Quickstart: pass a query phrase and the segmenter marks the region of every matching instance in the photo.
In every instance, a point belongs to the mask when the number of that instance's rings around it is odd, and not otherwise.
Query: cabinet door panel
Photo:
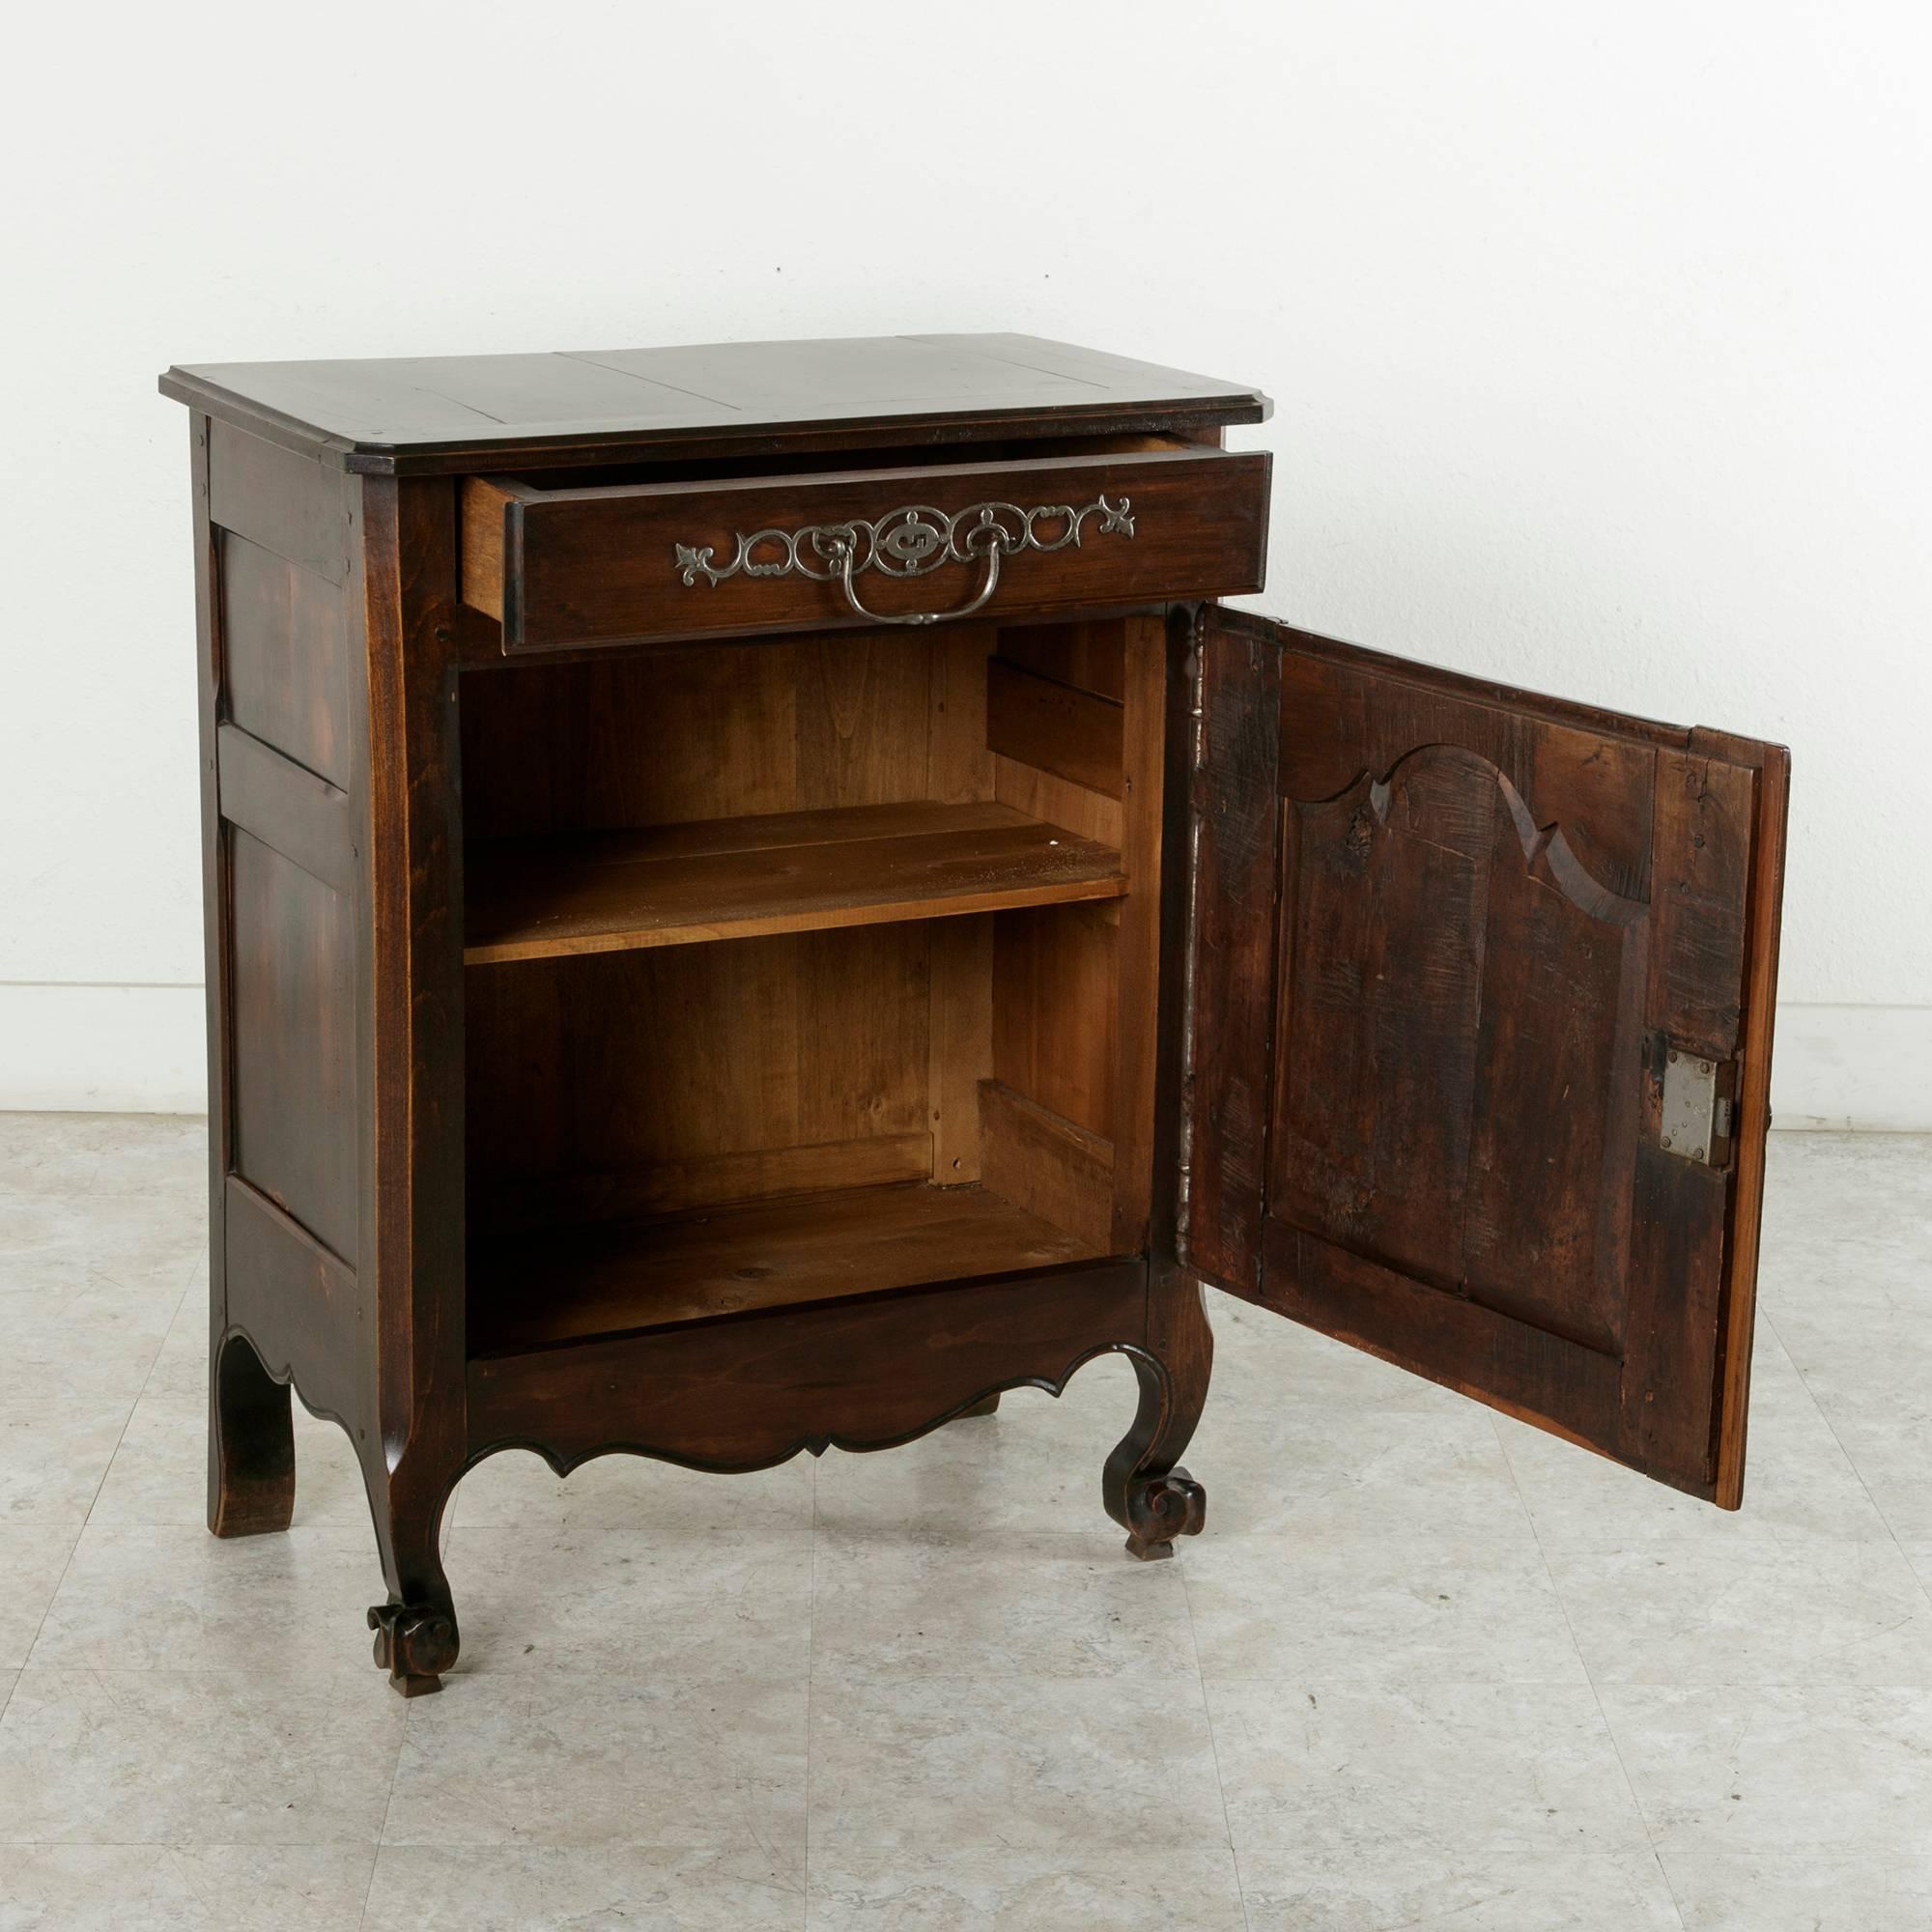
[[[1469,681],[1210,609],[1202,622],[1182,1257],[1218,1285],[1732,1507],[1741,1484],[1787,760],[1781,749],[1621,718]]]

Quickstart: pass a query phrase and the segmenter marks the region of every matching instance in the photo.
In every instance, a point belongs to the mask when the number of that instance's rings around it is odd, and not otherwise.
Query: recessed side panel
[[[232,1002],[231,1030],[235,1171],[337,1256],[355,1265],[357,1247],[357,1216],[355,921],[349,900],[238,826],[231,837]]]
[[[234,532],[218,532],[222,635],[228,718],[252,735],[341,789],[350,784],[352,721],[348,702],[351,689],[350,632],[341,585]]]

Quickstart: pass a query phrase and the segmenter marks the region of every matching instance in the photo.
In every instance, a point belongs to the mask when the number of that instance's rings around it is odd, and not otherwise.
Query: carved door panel
[[[1193,758],[1195,838],[1179,1246],[1183,1263],[1212,1283],[1730,1508],[1740,1501],[1789,759],[1781,747],[1619,717],[1437,672],[1209,607],[1196,637],[1200,697]]]

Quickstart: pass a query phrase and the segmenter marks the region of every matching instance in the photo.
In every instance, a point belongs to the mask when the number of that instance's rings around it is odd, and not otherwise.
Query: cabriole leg
[[[1199,1533],[1205,1524],[1206,1493],[1179,1463],[1203,1412],[1211,1366],[1212,1341],[1200,1285],[1173,1270],[1151,1284],[1150,1336],[1147,1350],[1125,1350],[1139,1380],[1140,1398],[1134,1425],[1107,1461],[1103,1476],[1103,1501],[1109,1515],[1128,1531],[1126,1550],[1140,1560],[1157,1560],[1172,1556],[1175,1537]]]
[[[270,1378],[252,1344],[238,1333],[215,1339],[211,1354],[208,1447],[208,1525],[216,1537],[230,1538],[285,1530],[291,1521],[295,1496],[295,1466],[290,1388]]]

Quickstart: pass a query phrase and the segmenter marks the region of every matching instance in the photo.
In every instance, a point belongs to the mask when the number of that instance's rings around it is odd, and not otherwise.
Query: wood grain
[[[1009,334],[952,334],[473,355],[214,364],[172,368],[159,380],[162,393],[361,472],[435,474],[516,465],[583,464],[644,455],[695,458],[724,451],[858,448],[893,441],[940,444],[1048,433],[1129,436],[1164,430],[1215,440],[1222,423],[1263,421],[1270,406],[1253,387],[1059,342]]]
[[[988,664],[987,715],[988,742],[996,754],[1055,775],[1078,786],[1117,799],[1122,796],[1122,707],[1120,702],[1028,671],[998,657]]]
[[[318,1240],[353,1264],[360,1252],[356,1174],[358,1078],[354,1024],[356,957],[353,902],[244,831],[230,834],[231,867],[234,1168]]]
[[[1004,661],[1040,676],[1122,702],[1125,696],[1125,619],[1117,617],[1035,625],[1001,626],[997,652]]]
[[[712,649],[607,654],[600,659],[505,667],[464,679],[462,710],[466,828],[471,840],[555,831],[601,830],[917,801],[933,798],[934,655],[943,640],[870,633],[847,638],[814,637]]]
[[[1773,747],[1736,763],[1694,734],[1600,715],[1378,660],[1248,618],[1214,613],[1207,623],[1195,980],[1190,1252],[1228,1287],[1705,1497],[1719,1497],[1718,1443],[1741,1441],[1743,1378],[1728,1373],[1726,1350],[1748,1350],[1731,1197],[1757,1176],[1661,1145],[1662,1071],[1672,1049],[1710,1058],[1724,1083],[1747,1042],[1740,1016],[1770,997],[1763,908],[1778,860],[1754,861],[1760,772],[1779,769]],[[1215,744],[1223,713],[1240,722],[1280,708],[1279,856],[1240,809],[1253,787]],[[1281,885],[1271,1025],[1255,1001],[1265,961],[1214,921],[1230,875],[1258,881],[1264,869]],[[1269,1061],[1263,1184],[1244,1169],[1257,1143],[1250,1069]],[[1278,693],[1268,685],[1268,648],[1281,652]]]
[[[594,1226],[524,1242],[508,1236],[491,1244],[472,1271],[471,1299],[476,1353],[491,1354],[741,1313],[1037,1267],[1092,1257],[1090,1244],[981,1187],[845,1189],[810,1200],[736,1208],[654,1223]]]
[[[1276,902],[1281,888],[1278,786],[1284,700],[1281,647],[1271,636],[1223,631],[1218,613],[1206,613],[1196,641],[1198,688],[1192,780],[1198,835],[1191,893],[1190,961],[1193,994],[1184,1085],[1182,1256],[1189,1265],[1235,1292],[1254,1296],[1261,1287],[1261,1219],[1266,1180],[1268,1117],[1272,1088],[1271,1010],[1275,997]]]
[[[1643,1024],[1645,907],[1598,889],[1574,864],[1555,863],[1515,790],[1485,757],[1439,745],[1412,752],[1383,784],[1365,779],[1336,800],[1291,807],[1284,845],[1277,1038],[1283,1044],[1271,1129],[1269,1212],[1411,1275],[1606,1350],[1620,1349],[1625,1267],[1617,1216],[1603,1217],[1600,1199],[1627,1200],[1637,1127],[1634,1100]]]
[[[349,711],[351,633],[342,586],[230,531],[217,537],[228,720],[340,788],[348,788],[354,724]]]
[[[1114,1135],[1120,948],[1117,905],[1006,913],[997,918],[993,971],[993,1073],[1009,1088],[1110,1142]]]
[[[1790,756],[1782,747],[1766,748],[1757,775],[1742,1050],[1735,1136],[1736,1179],[1732,1197],[1719,1352],[1720,1394],[1716,1460],[1716,1502],[1727,1510],[1741,1507],[1746,1465],[1747,1414],[1768,1131],[1771,1125],[1770,1090],[1789,793]]]
[[[1268,458],[1184,446],[1160,452],[839,471],[753,479],[732,477],[554,489],[533,478],[473,478],[465,483],[466,526],[473,528],[464,599],[501,622],[503,652],[513,655],[666,638],[707,638],[867,625],[827,573],[740,571],[686,582],[680,557],[708,550],[715,569],[728,572],[741,535],[878,522],[912,504],[953,516],[982,502],[1066,509],[1068,517],[1037,526],[1052,547],[1018,550],[1004,558],[988,615],[1162,602],[1171,597],[1259,589],[1264,578]],[[909,577],[867,569],[855,581],[866,607],[889,618],[960,609],[978,594],[988,566],[976,557]],[[1101,499],[1131,503],[1133,528],[1101,532],[1099,514],[1089,515],[1079,543],[1056,543],[1074,514]]]
[[[1121,800],[1102,791],[1089,789],[1027,763],[997,754],[992,757],[993,795],[998,801],[1036,819],[1062,826],[1082,837],[1120,850],[1124,837],[1124,816]]]
[[[1620,1378],[1618,1359],[1435,1289],[1306,1231],[1270,1218],[1265,1231],[1270,1302],[1308,1325],[1448,1387],[1593,1448],[1617,1440]],[[1278,1283],[1283,1291],[1279,1304],[1271,1298]]]
[[[1117,944],[1115,1058],[1111,1113],[1115,1185],[1113,1246],[1121,1253],[1148,1251],[1154,1155],[1157,1033],[1151,1019],[1159,1010],[1164,867],[1164,783],[1172,666],[1164,620],[1149,616],[1123,621],[1122,794],[1124,833],[1122,854],[1130,888],[1120,906]]]
[[[988,747],[986,724],[986,662],[998,634],[992,626],[948,626],[936,632],[927,646],[932,683],[926,798],[948,804],[993,799],[993,756]]]
[[[1112,1143],[995,1080],[987,1080],[979,1092],[986,1184],[995,1192],[1102,1252],[1112,1247],[1115,1161]]]
[[[995,804],[950,806],[921,804],[756,817],[533,841],[475,851],[472,861],[473,895],[467,911],[465,959],[477,965],[979,913],[1000,908],[1116,897],[1125,889],[1119,854]]]
[[[936,1183],[949,1186],[978,1180],[981,1174],[980,1083],[992,1075],[994,1057],[994,918],[984,915],[944,922],[933,929],[930,940],[931,1016],[929,1049],[930,1174]]]
[[[231,865],[230,833],[218,808],[218,736],[226,700],[219,529],[212,522],[210,493],[212,423],[197,411],[189,423],[199,763],[208,1107],[208,1319],[209,1355],[205,1497],[207,1527],[217,1537],[270,1533],[286,1527],[294,1516],[295,1473],[291,1391],[274,1380],[258,1348],[237,1333],[227,1266],[228,1189],[235,1150]],[[240,1301],[261,1283],[242,1276]]]
[[[1673,1046],[1727,1063],[1741,1050],[1755,812],[1754,775],[1744,767],[1688,749],[1659,751],[1654,824],[1652,934],[1645,1009],[1654,1039],[1642,1101],[1654,1121],[1661,1108],[1663,1054]],[[1694,1470],[1714,1484],[1716,1443],[1722,1429],[1720,1363],[1731,1176],[1656,1147],[1652,1131],[1641,1148],[1631,1225],[1632,1266],[1624,1392],[1623,1439],[1646,1465]]]
[[[302,1399],[315,1410],[344,1418],[358,1413],[365,1398],[359,1384],[359,1343],[363,1313],[355,1270],[265,1194],[236,1175],[225,1182],[225,1265],[245,1288],[237,1321],[267,1368],[279,1377],[298,1376]]]
[[[239,535],[267,553],[340,585],[350,577],[351,529],[344,477],[337,467],[293,451],[217,421],[210,430],[209,486],[211,521],[216,527]]]
[[[898,1161],[913,1136],[929,1173],[930,923],[915,923],[548,960],[470,971],[466,987],[472,1212],[483,1226],[511,1181],[526,1195],[554,1184],[564,1205],[578,1196],[577,1176],[672,1169],[700,1186],[708,1170],[727,1184],[747,1157],[767,1163],[783,1148],[829,1151],[800,1158],[837,1160],[847,1146],[849,1162],[820,1184],[904,1178],[871,1172],[875,1160]]]
[[[358,877],[358,835],[349,794],[232,724],[223,724],[216,734],[221,814],[338,893],[352,893]]]
[[[362,614],[364,731],[358,793],[376,832],[356,910],[361,975],[355,1005],[358,1061],[369,1072],[359,1114],[361,1266],[371,1302],[375,1401],[357,1435],[391,1611],[408,1611],[410,1627],[439,1630],[435,1642],[387,1646],[393,1686],[418,1695],[455,1657],[458,1632],[439,1540],[441,1515],[467,1453],[464,1366],[466,1319],[465,1007],[460,918],[464,882],[459,696],[455,641],[455,497],[446,482],[376,478],[361,482],[354,529]]]
[[[1274,626],[1285,646],[1280,719],[1282,794],[1304,801],[1334,797],[1366,771],[1378,779],[1433,734],[1489,759],[1532,805],[1542,824],[1559,823],[1580,865],[1608,888],[1625,897],[1647,898],[1655,739],[1636,720],[1605,724],[1599,714],[1364,653]]]
[[[900,1134],[876,1134],[840,1141],[757,1148],[607,1167],[573,1167],[559,1172],[492,1176],[478,1216],[488,1234],[644,1218],[827,1192],[834,1189],[886,1186],[929,1179],[933,1172],[933,1136],[918,1129]]]
[[[873,1296],[810,1309],[781,1309],[749,1318],[474,1361],[469,1372],[469,1408],[478,1453],[501,1444],[537,1445],[559,1472],[591,1455],[621,1447],[713,1470],[759,1468],[810,1448],[878,1449],[913,1438],[962,1412],[987,1392],[1028,1385],[1057,1393],[1079,1363],[1107,1347],[1140,1348],[1146,1339],[1146,1265],[1133,1261]]]

